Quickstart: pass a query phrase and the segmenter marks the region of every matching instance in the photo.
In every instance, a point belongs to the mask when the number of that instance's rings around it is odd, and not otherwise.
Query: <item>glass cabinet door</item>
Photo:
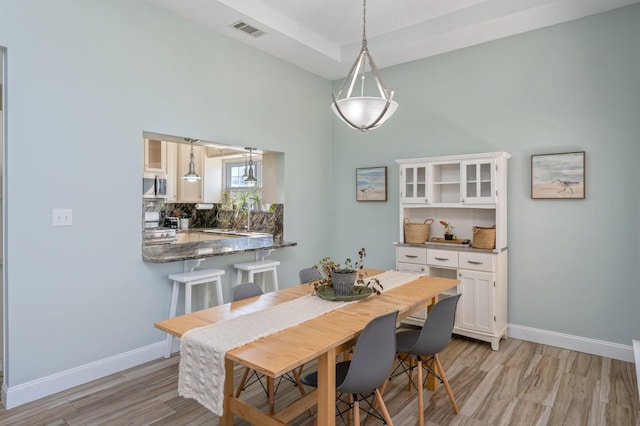
[[[406,165],[402,166],[403,189],[401,194],[402,202],[409,203],[428,203],[427,182],[427,165],[423,164],[416,164],[414,165]]]
[[[462,180],[463,184],[462,191],[462,203],[473,203],[479,204],[484,203],[495,203],[495,178],[494,171],[495,169],[494,162],[489,160],[478,162],[464,162],[461,164]]]

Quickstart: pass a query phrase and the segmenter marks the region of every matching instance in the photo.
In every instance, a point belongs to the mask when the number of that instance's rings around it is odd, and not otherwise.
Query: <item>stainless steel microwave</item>
[[[167,179],[165,174],[145,173],[143,175],[143,198],[155,199],[160,198],[166,198],[167,194]]]

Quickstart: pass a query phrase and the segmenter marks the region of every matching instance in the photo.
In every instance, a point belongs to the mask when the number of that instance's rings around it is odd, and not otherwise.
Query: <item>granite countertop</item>
[[[143,260],[148,262],[157,263],[163,263],[196,259],[263,250],[277,249],[287,247],[296,246],[297,242],[275,242],[271,236],[266,237],[249,237],[245,238],[239,237],[189,243],[155,245],[143,247]]]
[[[393,245],[400,247],[418,247],[433,248],[449,250],[456,251],[469,251],[478,252],[499,253],[507,250],[507,247],[502,248],[498,249],[485,249],[475,248],[471,247],[471,244],[451,244],[447,243],[427,242],[423,244],[413,244],[394,242]]]

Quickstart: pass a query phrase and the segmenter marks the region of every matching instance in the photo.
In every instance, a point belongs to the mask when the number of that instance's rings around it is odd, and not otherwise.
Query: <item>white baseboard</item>
[[[634,362],[633,349],[631,345],[625,345],[555,332],[523,326],[509,324],[508,332],[508,336],[518,339],[562,348],[586,353],[629,362]]]
[[[7,388],[5,383],[2,387],[2,400],[6,409],[10,409],[71,388],[145,363],[163,357],[165,342],[164,338],[161,342],[157,343],[74,368],[29,382]]]

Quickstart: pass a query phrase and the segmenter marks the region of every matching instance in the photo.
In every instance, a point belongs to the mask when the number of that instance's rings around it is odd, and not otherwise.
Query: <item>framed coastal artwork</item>
[[[581,152],[574,152],[551,154],[531,155],[531,199],[585,199],[585,151]]]
[[[356,170],[356,201],[387,201],[387,167],[385,166],[378,167],[358,168]]]

